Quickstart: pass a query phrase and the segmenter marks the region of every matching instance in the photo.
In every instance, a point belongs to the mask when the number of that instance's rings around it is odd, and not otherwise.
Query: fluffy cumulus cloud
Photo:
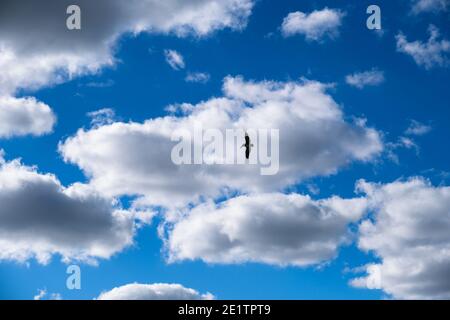
[[[111,200],[100,195],[87,185],[75,184],[69,187],[64,187],[54,175],[38,173],[36,168],[23,165],[19,160],[5,161],[0,153],[0,260],[10,260],[24,262],[35,257],[40,263],[47,264],[53,254],[59,254],[64,261],[76,260],[94,263],[99,258],[108,258],[132,244],[136,226],[134,221],[139,215],[121,209]]]
[[[381,71],[376,69],[373,69],[369,71],[360,72],[352,74],[346,76],[346,83],[357,88],[361,89],[365,87],[366,86],[374,86],[379,85],[384,82],[385,78],[384,77],[384,72]]]
[[[307,40],[319,41],[326,37],[335,38],[339,33],[339,29],[342,23],[342,20],[345,15],[341,10],[325,8],[323,9],[314,11],[310,13],[306,13],[298,11],[289,13],[284,19],[281,28],[282,32],[284,36],[292,36],[298,34],[304,35]]]
[[[412,11],[414,14],[418,14],[424,12],[431,12],[436,13],[441,11],[445,11],[448,9],[449,5],[449,1],[447,0],[413,0],[412,3]]]
[[[423,67],[426,69],[431,69],[434,67],[448,67],[450,59],[450,41],[446,39],[440,39],[440,34],[438,29],[434,26],[430,24],[429,30],[430,36],[427,42],[423,42],[418,40],[411,42],[409,42],[404,34],[400,33],[396,36],[397,44],[397,51],[411,56],[418,65]]]
[[[422,178],[412,178],[406,181],[399,181],[383,185],[370,183],[362,181],[358,185],[359,189],[366,193],[369,205],[374,212],[374,218],[365,220],[359,228],[359,247],[363,250],[374,252],[379,258],[381,262],[366,266],[366,275],[355,279],[351,282],[354,286],[381,289],[396,298],[415,299],[450,299],[450,211],[450,187],[445,186],[435,187]]]
[[[56,119],[56,118],[49,106],[31,97],[21,98],[16,98],[8,96],[0,96],[0,138],[5,138],[12,136],[21,136],[29,134],[36,135],[40,135],[51,132]]]
[[[63,80],[65,76],[71,76],[91,71],[96,71],[99,67],[114,63],[113,51],[116,40],[125,33],[151,32],[158,33],[171,33],[181,36],[191,35],[202,36],[223,28],[243,28],[252,9],[252,0],[227,0],[223,1],[205,0],[171,0],[162,2],[146,0],[132,0],[125,2],[117,0],[78,0],[77,5],[81,8],[82,30],[68,31],[64,23],[67,17],[66,9],[73,2],[66,0],[44,0],[37,7],[33,0],[16,1],[6,0],[0,3],[0,64],[2,72],[0,76],[1,91],[13,92],[17,88],[34,88]]]
[[[232,263],[257,262],[283,266],[287,265],[304,266],[322,263],[333,258],[336,254],[338,247],[348,239],[349,234],[347,228],[349,223],[357,221],[365,211],[366,203],[363,198],[348,200],[336,197],[315,201],[308,196],[293,194],[270,193],[240,196],[228,200],[221,204],[207,203],[194,208],[183,218],[171,227],[165,242],[169,260],[199,259],[211,263]]]
[[[44,86],[56,84],[79,75],[96,72],[101,68],[115,64],[114,50],[117,40],[122,34],[145,32],[172,34],[179,36],[205,36],[223,28],[239,29],[244,27],[253,5],[252,0],[226,0],[222,1],[210,0],[172,0],[161,2],[149,0],[131,0],[126,2],[118,0],[80,0],[76,2],[81,9],[81,30],[67,30],[65,23],[67,17],[66,8],[74,2],[66,0],[50,0],[40,1],[38,6],[33,0],[16,1],[12,0],[3,0],[0,4],[0,97],[13,97],[18,89],[37,89]],[[12,111],[0,104],[0,114]],[[45,126],[51,126],[52,122],[48,120]],[[36,106],[34,112],[39,112],[40,108]]]
[[[327,92],[327,85],[313,81],[281,82],[264,81],[260,82],[245,81],[240,77],[227,77],[223,87],[224,97],[214,98],[195,105],[187,104],[172,106],[171,110],[180,113],[147,120],[142,123],[131,122],[127,123],[117,122],[88,130],[81,129],[73,136],[60,143],[59,149],[65,160],[79,166],[90,179],[90,184],[110,196],[127,195],[141,196],[137,203],[150,205],[181,206],[202,196],[217,196],[229,189],[250,192],[272,191],[278,190],[312,176],[334,174],[341,167],[356,161],[369,162],[382,151],[383,145],[379,132],[367,126],[364,120],[358,119],[352,122],[347,122],[341,109]],[[224,136],[227,129],[237,129],[243,131],[235,140],[236,149],[234,161],[245,163],[244,152],[239,147],[244,139],[244,130],[257,129],[279,129],[279,169],[276,175],[260,175],[261,167],[270,165],[260,164],[225,165],[221,164],[175,165],[171,159],[172,150],[179,142],[171,140],[177,132],[194,132],[200,125],[205,129],[215,129]],[[204,149],[205,162],[212,156],[216,162],[226,162],[227,152],[210,154]],[[255,136],[251,139],[257,144],[251,156],[258,157],[258,140],[262,145],[266,141]],[[194,139],[192,151],[201,147],[201,139]]]
[[[100,300],[210,300],[215,297],[209,293],[202,294],[193,289],[187,288],[179,284],[168,284],[164,283],[146,284],[133,283],[114,288],[112,290],[101,293],[97,299]]]

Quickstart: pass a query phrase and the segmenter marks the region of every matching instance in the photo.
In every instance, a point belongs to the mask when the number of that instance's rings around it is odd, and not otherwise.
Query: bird
[[[246,131],[245,133],[245,143],[240,148],[245,147],[246,149],[245,153],[246,159],[249,159],[249,157],[251,149],[254,145],[252,144],[251,143],[250,137],[248,135]]]

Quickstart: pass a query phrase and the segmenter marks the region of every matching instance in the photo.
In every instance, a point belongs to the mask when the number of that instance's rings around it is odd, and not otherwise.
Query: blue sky
[[[355,198],[355,184],[358,179],[385,184],[415,176],[425,177],[435,187],[447,187],[450,155],[447,140],[450,135],[449,119],[450,83],[449,63],[426,68],[416,63],[410,55],[396,49],[396,36],[401,30],[409,41],[427,41],[430,23],[438,28],[442,39],[450,39],[450,11],[410,13],[413,1],[378,1],[382,16],[382,35],[366,28],[366,8],[372,1],[275,1],[261,0],[256,2],[242,30],[226,28],[215,30],[205,37],[147,33],[121,35],[117,42],[114,55],[118,60],[113,67],[102,67],[98,72],[82,74],[57,84],[41,85],[37,90],[21,86],[15,93],[16,98],[32,96],[50,106],[58,118],[51,133],[37,136],[0,137],[0,148],[4,150],[6,162],[20,157],[24,165],[37,167],[40,173],[54,173],[65,187],[77,182],[89,183],[89,179],[77,165],[65,162],[57,144],[76,134],[79,128],[90,129],[88,113],[104,108],[114,109],[116,121],[141,123],[146,120],[167,115],[164,107],[178,103],[197,103],[223,95],[222,87],[225,76],[241,76],[247,80],[288,82],[304,78],[334,85],[328,92],[343,110],[345,121],[351,122],[353,117],[366,118],[368,127],[376,128],[381,134],[384,142],[384,151],[370,162],[353,161],[340,167],[335,174],[312,176],[287,189],[292,192],[310,195],[312,199],[323,199],[336,195],[343,198]],[[259,262],[227,263],[208,263],[199,259],[168,263],[165,258],[164,245],[156,230],[165,218],[157,215],[151,223],[138,230],[132,245],[106,259],[99,259],[96,266],[81,262],[82,290],[66,289],[66,264],[57,253],[46,266],[31,258],[23,262],[5,259],[0,261],[0,299],[31,299],[40,289],[59,294],[65,299],[93,299],[103,291],[131,283],[177,283],[202,293],[210,292],[220,299],[380,299],[392,297],[388,288],[380,289],[356,288],[348,283],[356,275],[348,269],[382,260],[382,255],[358,249],[357,238],[339,246],[335,256],[324,263],[306,266],[276,266]],[[309,41],[301,34],[284,37],[281,28],[282,21],[289,13],[298,11],[309,13],[326,7],[345,11],[338,34],[331,39],[325,36],[322,41]],[[375,69],[384,72],[384,82],[359,89],[346,83],[346,75]],[[414,120],[432,129],[425,134],[411,137],[417,147],[394,146]],[[185,69],[175,70],[166,63],[164,53],[166,49],[176,50],[184,57]],[[190,83],[184,79],[190,71],[210,74],[207,83]],[[119,196],[125,208],[134,197]],[[363,217],[347,227],[356,230]],[[388,155],[389,148],[398,158],[397,162]],[[309,185],[320,190],[312,193]],[[449,51],[441,53],[449,59]]]

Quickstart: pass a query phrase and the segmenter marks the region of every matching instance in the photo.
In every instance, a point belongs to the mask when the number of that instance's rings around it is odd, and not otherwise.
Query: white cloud
[[[53,254],[59,254],[64,261],[78,260],[91,263],[95,263],[98,258],[108,258],[133,243],[133,236],[136,228],[134,220],[140,218],[131,211],[126,211],[114,204],[113,200],[103,197],[89,186],[77,183],[67,187],[62,186],[54,175],[38,173],[36,167],[29,167],[21,164],[19,160],[6,161],[0,156],[0,260],[10,260],[24,262],[34,257],[42,264],[47,264]]]
[[[0,12],[8,12],[8,16],[0,19],[0,90],[11,94],[18,88],[33,89],[56,83],[81,74],[95,72],[100,68],[115,63],[114,54],[115,43],[122,34],[144,32],[183,35],[206,36],[217,30],[226,28],[239,29],[244,27],[253,5],[252,0],[226,0],[222,1],[204,0],[173,0],[162,2],[134,0],[125,2],[118,0],[100,0],[96,1],[84,0],[76,1],[82,11],[82,32],[65,30],[64,22],[67,3],[62,2],[56,4],[50,0],[40,1],[40,5],[36,6],[33,0],[24,0],[19,3],[13,0],[5,0],[0,3]]]
[[[57,293],[54,293],[48,294],[46,289],[39,289],[38,292],[39,293],[32,298],[35,300],[43,300],[48,297],[49,300],[62,300],[62,298],[61,294]]]
[[[259,82],[245,81],[240,77],[227,77],[223,84],[224,97],[211,99],[196,105],[183,104],[178,108],[185,112],[181,115],[149,119],[142,123],[131,122],[127,123],[117,122],[89,130],[81,129],[73,136],[60,143],[59,149],[65,160],[79,166],[90,179],[90,184],[111,196],[128,194],[142,196],[138,203],[168,206],[182,206],[203,196],[217,196],[225,190],[236,189],[249,192],[278,190],[312,176],[335,174],[338,169],[355,161],[371,161],[384,149],[380,134],[375,130],[366,126],[364,121],[346,122],[342,111],[327,91],[327,85],[311,81],[287,82]],[[261,165],[175,165],[171,160],[171,151],[176,142],[170,140],[174,131],[184,129],[192,132],[197,123],[202,124],[204,129],[213,128],[223,132],[227,129],[280,129],[280,170],[276,176],[260,176]],[[238,153],[238,157],[244,157],[244,153]]]
[[[56,117],[53,113],[49,106],[31,97],[20,98],[16,98],[0,95],[0,138],[15,136],[32,135],[41,135],[51,132],[56,121]]]
[[[172,69],[177,70],[183,69],[185,68],[185,64],[183,56],[178,52],[174,50],[164,50],[164,53],[166,61],[170,66]]]
[[[92,88],[106,88],[114,86],[115,82],[114,80],[109,79],[105,81],[95,81],[89,82],[85,84],[84,85],[84,86]]]
[[[393,161],[398,164],[399,162],[399,158],[396,151],[400,149],[404,149],[415,150],[417,156],[419,155],[420,149],[419,145],[415,142],[415,137],[424,135],[428,133],[432,130],[431,126],[426,125],[419,122],[415,120],[411,120],[408,128],[404,131],[403,135],[398,137],[397,141],[391,142],[386,143],[386,151],[387,157]]]
[[[450,216],[449,212],[450,202],[450,186],[435,187],[429,182],[419,177],[387,184],[375,184],[362,181],[358,182],[358,188],[367,194],[370,207],[374,212],[374,219],[368,219],[362,222],[359,228],[359,248],[366,251],[372,251],[382,260],[378,263],[370,264],[366,269],[367,275],[355,279],[351,282],[354,286],[381,289],[396,298],[413,299],[450,299],[450,279],[449,275],[450,265]]]
[[[386,143],[386,148],[385,148],[388,159],[389,159],[398,164],[400,163],[399,158],[397,154],[397,150],[402,149],[415,150],[417,156],[420,152],[420,148],[417,144],[412,138],[404,136],[399,136],[396,142],[390,142]]]
[[[205,83],[209,81],[210,77],[209,73],[197,72],[192,73],[190,72],[186,75],[185,80],[186,82],[201,83]]]
[[[430,24],[429,30],[430,36],[427,42],[418,41],[409,42],[404,34],[400,33],[396,36],[397,44],[397,51],[404,53],[412,57],[416,63],[426,69],[430,69],[434,67],[446,67],[449,65],[450,43],[447,39],[439,40],[440,34],[438,29],[434,26]]]
[[[209,263],[234,263],[257,262],[283,266],[289,265],[304,266],[322,263],[335,257],[339,246],[349,239],[348,224],[357,221],[365,211],[366,203],[364,198],[347,200],[337,197],[315,201],[308,196],[293,194],[270,193],[234,197],[216,206],[213,202],[200,205],[192,209],[173,225],[169,229],[165,245],[170,262],[188,259],[192,260],[199,259]]]
[[[186,288],[179,284],[168,284],[164,283],[146,284],[133,283],[114,288],[109,291],[101,293],[97,299],[100,300],[211,300],[215,298],[211,293],[201,294],[194,289]]]
[[[114,65],[116,61],[114,54],[118,39],[125,34],[136,34],[142,32],[172,34],[182,37],[191,35],[201,37],[209,35],[214,31],[226,28],[239,29],[244,28],[251,12],[253,4],[252,0],[183,0],[153,1],[131,0],[125,2],[120,0],[78,0],[77,5],[81,7],[82,21],[82,31],[68,31],[65,26],[67,2],[62,1],[42,0],[37,7],[35,0],[2,0],[0,4],[0,12],[8,12],[0,20],[0,96],[1,100],[12,99],[20,89],[35,90],[47,86],[58,84],[74,77],[98,72],[101,68]],[[9,110],[0,105],[0,113],[6,114]],[[27,130],[34,134],[35,126]],[[12,136],[14,132],[6,132],[5,136]],[[15,113],[6,117],[15,117]]]
[[[409,127],[406,129],[405,134],[408,135],[420,136],[424,135],[428,133],[432,130],[431,126],[427,125],[424,124],[415,120],[411,120]]]
[[[33,297],[34,300],[41,300],[45,297],[47,293],[45,289],[40,289],[39,291],[38,289],[38,294]]]
[[[301,34],[305,36],[307,40],[319,41],[326,37],[334,38],[339,34],[339,30],[338,30],[342,23],[342,18],[346,15],[339,10],[333,9],[325,8],[318,11],[317,10],[310,13],[306,13],[298,11],[289,13],[284,19],[282,25],[282,32],[284,36],[292,36],[297,34]]]
[[[349,75],[346,76],[346,82],[350,85],[360,89],[364,88],[366,86],[374,86],[379,85],[384,82],[385,78],[384,77],[384,72],[381,71],[376,69],[371,69],[373,70],[356,73]]]
[[[412,0],[412,13],[417,14],[424,12],[431,12],[436,13],[442,11],[446,11],[448,7],[449,3],[448,0]]]
[[[94,127],[99,127],[101,126],[110,124],[114,122],[115,115],[115,111],[113,109],[109,108],[103,108],[98,110],[90,112],[87,113],[87,116],[91,118],[91,126]]]

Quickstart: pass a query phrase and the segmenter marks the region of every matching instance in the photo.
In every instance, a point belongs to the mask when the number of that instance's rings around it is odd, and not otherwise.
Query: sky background
[[[410,1],[378,1],[382,15],[382,35],[366,28],[366,9],[373,1],[323,1],[261,0],[256,2],[244,30],[219,30],[204,38],[149,34],[123,35],[118,42],[115,55],[119,62],[113,67],[106,67],[96,74],[80,76],[60,84],[33,90],[22,89],[16,96],[33,96],[51,106],[58,119],[51,135],[0,138],[0,148],[5,150],[5,160],[21,158],[24,164],[37,166],[40,172],[53,172],[64,185],[89,181],[78,167],[64,162],[58,150],[58,143],[75,134],[78,129],[91,127],[87,113],[104,108],[112,108],[118,120],[139,122],[167,114],[165,106],[185,102],[194,104],[222,94],[223,79],[229,75],[242,75],[244,79],[286,81],[297,80],[302,77],[335,85],[329,93],[341,107],[347,120],[353,116],[367,118],[367,125],[383,132],[385,141],[395,143],[414,120],[431,127],[430,133],[413,138],[419,149],[396,148],[397,162],[384,155],[372,163],[350,163],[331,176],[310,178],[290,190],[309,195],[315,200],[337,195],[346,198],[355,196],[355,182],[362,178],[368,181],[388,183],[397,179],[419,175],[428,178],[435,185],[448,185],[450,152],[448,146],[450,110],[450,73],[448,67],[423,68],[409,56],[397,51],[395,36],[401,30],[409,40],[427,41],[429,24],[437,26],[443,38],[450,39],[450,20],[448,11],[428,12],[412,15]],[[156,231],[162,217],[155,217],[151,224],[139,229],[133,245],[108,259],[100,260],[97,266],[80,263],[82,275],[82,290],[66,289],[66,265],[56,254],[48,265],[41,265],[32,259],[24,263],[0,260],[0,299],[31,299],[43,288],[49,293],[58,293],[65,299],[93,299],[103,291],[130,283],[179,283],[202,293],[210,292],[220,299],[389,299],[387,292],[351,287],[348,281],[355,276],[348,270],[379,259],[373,253],[360,251],[354,241],[339,248],[337,256],[323,265],[303,267],[283,267],[252,263],[230,265],[210,264],[200,261],[184,261],[167,264],[162,251],[163,244]],[[325,7],[337,8],[346,12],[337,37],[320,41],[306,41],[303,35],[284,37],[281,31],[282,20],[291,12],[320,10]],[[384,83],[359,89],[346,83],[346,75],[374,69],[384,71]],[[168,49],[175,50],[184,57],[185,69],[175,70],[166,62],[164,52]],[[185,77],[190,72],[206,72],[210,77],[206,83],[186,82]],[[320,191],[311,194],[311,185]]]

